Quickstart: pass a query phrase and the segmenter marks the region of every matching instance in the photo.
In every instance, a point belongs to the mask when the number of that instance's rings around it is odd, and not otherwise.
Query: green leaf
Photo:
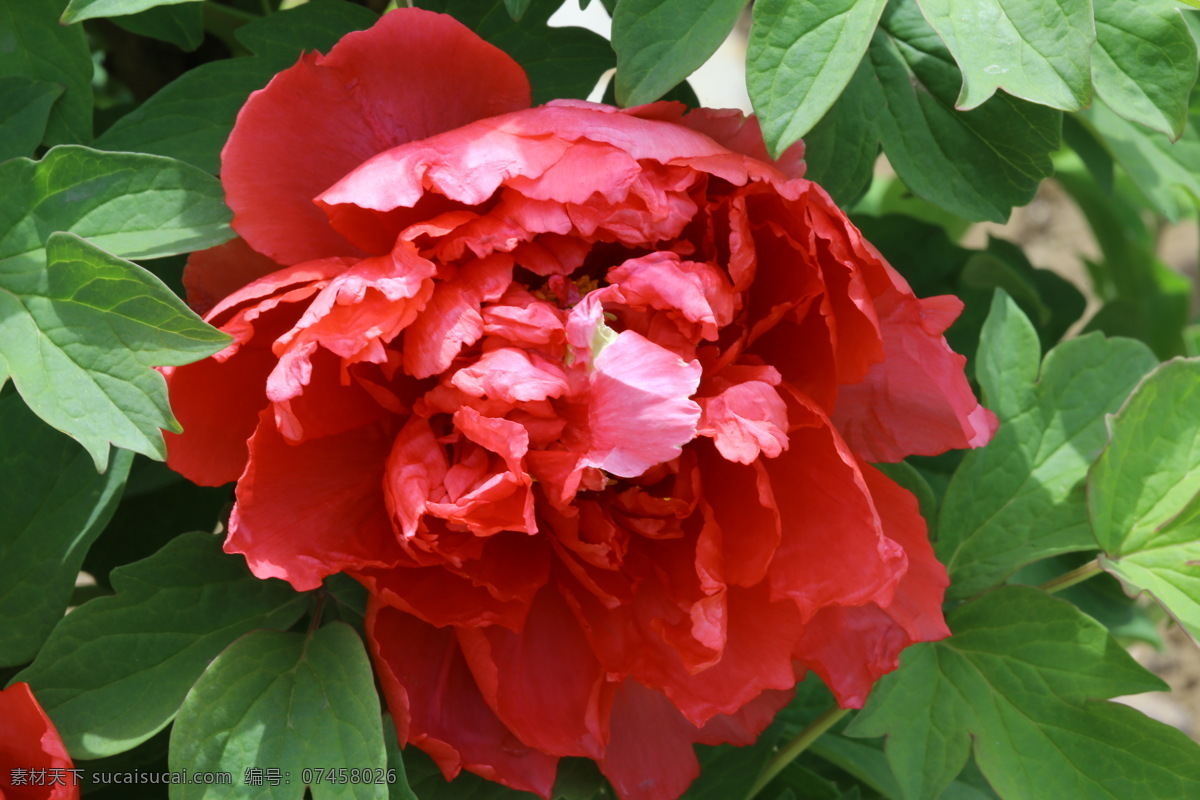
[[[1116,410],[1139,379],[1156,364],[1153,354],[1139,342],[1092,334],[1067,341],[1050,350],[1039,368],[1040,349],[1033,326],[1008,295],[997,291],[981,340],[975,371],[984,392],[984,402],[1002,421],[996,435],[986,447],[967,453],[949,485],[939,514],[937,552],[951,575],[950,597],[964,598],[1000,582],[1023,565],[1055,554],[1094,548],[1088,525],[1084,486],[1087,470],[1106,442],[1105,415]]]
[[[1200,359],[1175,359],[1160,366],[1144,380],[1110,424],[1111,440],[1089,475],[1088,498],[1095,537],[1106,554],[1101,564],[1132,592],[1147,591],[1173,615],[1194,638],[1200,638],[1200,426]]]
[[[875,118],[879,108],[870,106],[877,95],[872,86],[876,79],[871,62],[863,59],[841,95],[815,126],[810,129],[805,137],[806,177],[822,186],[841,207],[850,207],[859,200],[871,184],[880,151],[880,134]]]
[[[156,7],[191,2],[196,2],[200,0],[70,0],[61,18],[61,24],[66,25],[98,17],[113,17],[138,13]]]
[[[621,106],[636,106],[656,100],[702,65],[729,35],[747,0],[622,0],[617,5],[612,22],[612,46],[616,53],[617,70],[614,80],[617,100]]]
[[[281,581],[253,578],[241,558],[223,554],[219,536],[196,532],[178,537],[150,558],[114,570],[112,577],[116,595],[95,599],[77,608],[60,622],[32,665],[17,677],[31,684],[75,758],[98,758],[130,749],[166,726],[175,716],[189,689],[213,659],[237,638],[258,627],[288,627],[302,615],[307,600]]]
[[[530,80],[535,105],[557,98],[586,98],[606,70],[614,66],[614,55],[608,40],[592,31],[577,27],[549,27],[546,22],[561,4],[548,0],[535,0],[519,23],[514,21],[501,0],[488,3],[477,0],[420,0],[421,7],[450,14],[491,43],[502,49],[524,68]]]
[[[0,618],[6,620],[0,628],[0,667],[30,662],[66,610],[85,554],[114,512],[129,471],[131,455],[128,451],[114,451],[103,475],[97,473],[87,452],[35,418],[15,393],[0,398],[0,476],[0,508],[4,509],[4,523],[0,527]]]
[[[198,3],[190,2],[185,4],[167,5],[160,5],[135,14],[115,17],[112,22],[122,28],[138,35],[156,38],[173,44],[185,51],[195,50],[203,41],[205,34],[203,23],[203,6]]]
[[[1101,626],[1067,603],[1026,587],[1003,587],[956,609],[947,616],[953,636],[940,642],[915,645],[904,652],[900,669],[879,681],[865,708],[846,730],[851,736],[889,736],[885,753],[906,799],[936,797],[961,769],[972,746],[980,769],[1002,798],[1056,797],[1156,800],[1200,796],[1200,749],[1187,736],[1126,706],[1095,700],[1165,688],[1163,683],[1138,665]]]
[[[95,140],[94,146],[99,149],[114,151],[133,151],[175,158],[211,173],[219,171],[219,154],[232,129],[238,111],[252,92],[263,87],[280,68],[276,61],[257,58],[239,58],[204,64],[185,73],[162,89],[137,108],[119,119]],[[271,16],[286,16],[286,11]]]
[[[80,442],[91,455],[99,471],[107,463],[109,444],[161,459],[167,457],[160,429],[181,430],[170,411],[164,378],[150,367],[190,363],[222,349],[230,338],[205,323],[153,275],[69,233],[53,233],[47,243],[47,268],[37,273],[0,273],[0,351],[11,370],[13,383],[32,410],[45,421]]]
[[[958,216],[972,220],[1005,221],[1012,206],[1031,200],[1041,179],[1054,172],[1049,154],[1060,146],[1061,112],[1001,94],[969,112],[955,111],[954,103],[962,78],[945,46],[921,16],[913,0],[893,0],[886,8],[858,72],[831,111],[839,121],[854,120],[854,115],[864,115],[871,120],[869,127],[858,121],[851,121],[846,136],[859,136],[869,152],[868,142],[878,139],[901,180],[916,194]],[[859,170],[865,169],[861,152],[852,160]],[[866,177],[857,174],[852,185],[860,185]]]
[[[293,64],[301,50],[327,51],[344,34],[371,26],[379,18],[363,7],[333,0],[313,0],[303,5],[250,22],[236,31],[237,39],[259,56],[210,62],[186,72],[133,111],[119,119],[94,142],[97,149],[151,153],[183,160],[213,174],[219,170],[219,154],[231,131],[238,111],[252,92],[265,86],[276,73]]]
[[[1183,134],[1187,120],[1189,94],[1197,76],[1197,48],[1178,6],[1170,0],[1092,0],[1095,6],[1096,46],[1093,50],[1092,72],[1096,91],[1112,109],[1125,118],[1170,135],[1174,140]]]
[[[346,625],[334,622],[308,634],[258,630],[236,641],[216,658],[187,695],[171,733],[170,770],[227,772],[242,777],[248,768],[279,768],[287,781],[255,787],[253,797],[300,800],[309,784],[314,800],[341,798],[380,798],[386,795],[386,759],[380,705],[366,651],[357,634]],[[228,786],[172,785],[172,799],[246,797],[245,787],[237,783]],[[358,783],[313,775],[330,769],[366,770],[371,781]]]
[[[339,0],[311,0],[302,5],[255,20],[238,29],[235,34],[239,41],[258,56],[280,62],[279,69],[291,66],[303,50],[326,52],[347,33],[368,28],[378,21],[378,15],[364,7]]]
[[[505,6],[512,19],[519,22],[528,9],[532,0],[504,0]]]
[[[13,158],[32,154],[43,138],[52,106],[63,92],[64,87],[60,84],[34,80],[20,75],[0,76],[0,162]]]
[[[1166,136],[1124,119],[1102,102],[1095,102],[1091,108],[1077,113],[1079,118],[1091,128],[1158,212],[1175,222],[1200,199],[1200,132],[1194,119],[1189,120],[1180,139],[1173,143]]]
[[[747,56],[747,88],[761,122],[764,138],[771,152],[777,156],[792,143],[804,136],[834,103],[850,81],[863,58],[887,0],[838,0],[832,3],[796,3],[785,0],[759,0],[754,6],[752,27]]]
[[[85,33],[80,27],[65,27],[59,24],[58,18],[63,6],[62,0],[0,0],[0,75],[26,77],[34,80],[55,83],[65,88],[65,93],[51,108],[45,139],[47,144],[88,142],[92,137],[93,104],[91,83],[93,72],[93,65]]]
[[[46,263],[45,245],[51,232],[68,231],[90,240],[93,245],[121,258],[154,258],[206,248],[227,241],[232,235],[219,181],[195,168],[166,158],[132,153],[107,153],[76,146],[64,146],[51,149],[39,163],[22,157],[0,164],[0,184],[10,188],[0,211],[0,279],[6,286],[32,286],[45,282],[40,273]]]
[[[959,109],[972,109],[989,99],[998,88],[1031,102],[1066,110],[1076,110],[1090,104],[1092,96],[1089,52],[1096,39],[1091,0],[1060,0],[1050,3],[1039,0],[918,0],[926,18],[946,44],[963,73],[963,85],[956,104]]]
[[[83,567],[101,586],[111,587],[110,573],[118,567],[150,556],[178,535],[188,531],[215,530],[224,510],[233,499],[230,488],[196,486],[171,470],[163,463],[139,455],[133,462],[122,499],[111,519],[85,558]]]

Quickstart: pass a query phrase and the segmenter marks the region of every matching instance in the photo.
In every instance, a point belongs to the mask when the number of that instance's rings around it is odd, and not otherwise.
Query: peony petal
[[[558,365],[535,352],[514,348],[501,348],[486,353],[472,365],[456,372],[451,379],[451,384],[472,396],[496,398],[508,403],[518,403],[543,400],[564,395],[569,388],[566,376]]]
[[[189,305],[199,314],[205,315],[223,299],[238,289],[281,268],[280,264],[250,248],[243,238],[237,237],[223,244],[191,254],[184,269],[182,281],[185,288]]]
[[[606,277],[610,284],[617,284],[628,305],[672,311],[687,320],[700,326],[702,338],[713,341],[718,338],[718,330],[732,322],[735,299],[735,295],[727,280],[715,266],[699,262],[683,261],[674,252],[658,252],[629,260],[609,270]]]
[[[80,792],[73,779],[72,773],[74,766],[60,735],[34,696],[28,683],[18,682],[0,691],[0,797],[12,800],[78,800]],[[22,770],[28,776],[32,773],[41,773],[44,780],[20,782],[18,776]]]
[[[381,601],[439,627],[451,625],[470,627],[493,625],[519,630],[525,623],[533,598],[549,578],[549,552],[545,542],[525,534],[503,533],[485,539],[478,557],[459,566],[403,567],[356,572],[355,577]]]
[[[778,457],[761,461],[770,478],[782,524],[782,537],[768,573],[773,599],[788,597],[795,601],[805,619],[829,605],[853,605],[889,601],[908,564],[902,548],[883,534],[879,517],[857,461],[827,419],[810,407],[797,403],[788,409],[794,427],[789,433],[791,447]]]
[[[590,465],[622,477],[636,477],[652,466],[678,457],[684,444],[694,437],[700,413],[700,407],[690,398],[699,384],[701,369],[699,361],[685,362],[676,355],[632,331],[623,331],[595,357],[588,398],[588,426],[591,442],[587,458]]]
[[[697,431],[698,435],[712,437],[718,450],[724,458],[744,464],[752,464],[761,454],[768,458],[775,458],[788,446],[786,405],[773,385],[761,381],[753,380],[732,385],[716,396],[699,398],[702,414]]]
[[[769,476],[762,461],[746,465],[731,462],[708,447],[700,447],[699,461],[703,484],[703,498],[712,516],[712,523],[702,530],[697,547],[698,568],[715,579],[732,585],[747,587],[755,585],[764,579],[782,536],[781,522]]]
[[[877,299],[886,358],[873,367],[862,382],[840,387],[833,420],[854,451],[869,462],[895,462],[912,455],[936,455],[955,448],[980,447],[989,441],[999,425],[994,415],[980,405],[968,383],[963,368],[966,358],[953,352],[941,335],[946,315],[943,299],[919,300],[895,290]],[[930,304],[933,313],[926,315],[926,304]]]
[[[452,279],[439,282],[426,306],[404,334],[404,356],[406,371],[415,378],[425,378],[443,372],[464,346],[472,344],[483,334],[483,320],[480,310],[482,303],[501,297],[512,281],[512,259],[504,255],[494,255],[462,267]]]
[[[260,578],[281,577],[300,591],[315,590],[326,576],[346,569],[393,565],[402,557],[380,492],[391,438],[381,426],[372,426],[295,445],[288,444],[276,429],[270,412],[264,412],[249,445],[251,459],[237,486],[237,502],[230,519],[225,552],[244,554],[252,572]]]
[[[356,250],[331,228],[326,217],[310,200],[374,154],[485,118],[529,106],[529,84],[522,70],[511,58],[448,16],[407,8],[386,14],[371,29],[346,35],[325,57],[311,52],[246,101],[223,153],[221,174],[236,229],[254,249],[286,265],[327,256],[356,254]]]
[[[861,708],[872,686],[883,675],[898,667],[900,650],[916,642],[939,640],[950,635],[942,613],[942,602],[948,579],[944,568],[936,560],[914,497],[875,469],[863,464],[863,472],[880,511],[885,533],[904,547],[910,566],[898,586],[891,603],[883,607],[873,603],[858,607],[829,607],[818,613],[806,626],[796,646],[796,659],[819,674],[844,708]]]
[[[632,680],[624,680],[615,692],[611,715],[611,737],[603,759],[598,762],[602,773],[610,780],[620,800],[676,800],[700,773],[699,764],[692,746],[698,731],[685,720],[665,696]]]
[[[567,606],[553,587],[539,593],[520,632],[495,627],[459,629],[458,636],[467,660],[485,697],[498,716],[522,741],[550,755],[601,758],[607,736],[604,671]]]
[[[424,750],[435,760],[448,780],[467,770],[519,790],[530,791],[548,799],[554,782],[558,759],[525,745],[500,721],[486,703],[466,663],[453,630],[435,628],[403,612],[383,605],[373,598],[369,601],[366,622],[368,639],[384,695],[397,724],[401,744],[410,743]]]
[[[387,460],[384,487],[384,499],[402,534],[408,538],[414,536],[433,489],[441,484],[448,468],[447,458],[427,421],[420,417],[412,416],[395,439]]]

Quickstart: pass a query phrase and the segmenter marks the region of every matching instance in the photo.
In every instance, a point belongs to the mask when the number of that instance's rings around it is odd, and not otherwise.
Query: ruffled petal
[[[357,254],[311,200],[360,164],[386,149],[530,105],[529,81],[515,61],[449,16],[411,9],[387,14],[369,30],[348,34],[325,56],[310,52],[246,102],[222,155],[222,178],[234,216],[234,227],[254,249],[286,265],[332,255]]]

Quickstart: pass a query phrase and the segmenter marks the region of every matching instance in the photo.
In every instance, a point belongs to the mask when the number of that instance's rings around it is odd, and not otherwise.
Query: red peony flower
[[[200,484],[238,483],[226,551],[244,554],[255,574],[313,590],[326,576],[345,570],[370,590],[367,632],[379,676],[402,739],[427,751],[450,778],[463,769],[547,797],[561,756],[594,758],[624,799],[670,800],[698,774],[692,743],[752,743],[808,669],[817,672],[845,706],[857,706],[906,645],[947,636],[940,606],[947,577],[932,553],[914,498],[868,464],[986,443],[996,422],[977,402],[941,334],[961,310],[954,297],[919,300],[819,187],[803,179],[799,148],[771,164],[753,119],[666,102],[627,110],[569,100],[531,109],[526,77],[513,61],[448,17],[405,8],[278,75],[245,105],[223,154],[222,177],[241,239],[192,257],[185,277],[192,302],[236,341],[211,360],[165,371],[184,435],[169,437],[170,464]]]
[[[56,729],[35,698],[27,683],[15,683],[0,692],[0,800],[74,800],[80,796],[73,772],[73,763]]]

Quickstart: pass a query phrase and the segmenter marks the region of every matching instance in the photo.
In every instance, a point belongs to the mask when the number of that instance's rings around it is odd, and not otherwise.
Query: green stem
[[[815,719],[796,736],[791,740],[766,764],[755,783],[746,796],[746,800],[751,800],[777,776],[784,768],[801,754],[821,736],[847,714],[851,710],[834,706]]]
[[[311,637],[320,626],[324,610],[328,597],[327,592],[323,587],[316,592],[316,598],[312,608],[311,617],[307,632],[307,636]]]
[[[1054,593],[1084,581],[1102,572],[1103,570],[1097,558],[1079,567],[1042,584],[1039,588],[1048,593]]]

